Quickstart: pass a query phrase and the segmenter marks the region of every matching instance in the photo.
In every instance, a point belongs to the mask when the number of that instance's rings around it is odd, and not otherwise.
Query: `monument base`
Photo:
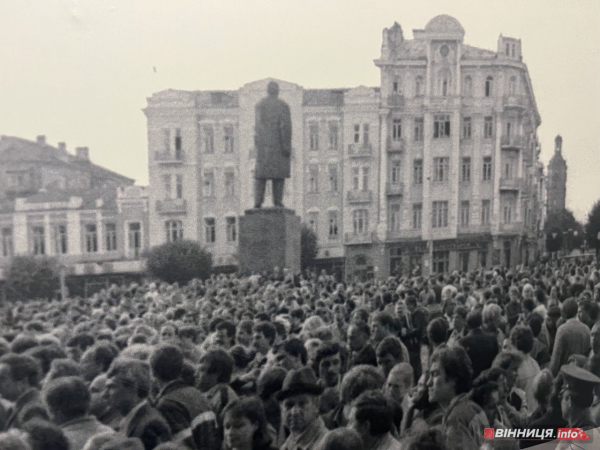
[[[292,210],[284,208],[261,208],[257,209],[246,210],[244,216],[240,218],[239,231],[239,252],[238,257],[241,271],[254,274],[266,271],[272,271],[275,266],[281,269],[286,268],[295,273],[300,272],[300,219]]]

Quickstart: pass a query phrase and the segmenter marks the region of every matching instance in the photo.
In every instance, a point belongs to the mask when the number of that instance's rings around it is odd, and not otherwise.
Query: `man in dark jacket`
[[[270,81],[267,87],[268,96],[260,101],[255,108],[255,144],[257,153],[254,177],[255,177],[255,207],[260,208],[264,200],[265,187],[268,179],[272,179],[273,206],[283,207],[284,178],[290,178],[291,154],[291,139],[292,133],[290,109],[287,103],[278,98],[279,87],[276,82]]]
[[[348,345],[351,351],[348,365],[348,369],[358,365],[364,364],[376,366],[377,364],[377,360],[376,353],[373,347],[369,342],[370,332],[370,327],[365,323],[361,322],[350,325],[348,332]]]
[[[474,310],[468,313],[466,322],[469,330],[469,334],[458,342],[466,351],[472,363],[473,373],[473,380],[483,371],[490,368],[494,359],[498,353],[498,342],[496,336],[487,333],[482,330],[482,314],[480,310]]]

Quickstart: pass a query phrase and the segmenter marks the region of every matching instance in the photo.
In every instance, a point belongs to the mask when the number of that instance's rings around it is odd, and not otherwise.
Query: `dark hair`
[[[150,368],[147,362],[137,359],[123,357],[121,356],[114,360],[107,374],[107,378],[112,378],[114,377],[124,382],[137,389],[137,394],[139,398],[146,398],[150,392],[151,382]]]
[[[402,358],[403,354],[402,349],[402,344],[399,338],[392,336],[388,336],[383,339],[377,347],[376,352],[377,357],[383,357],[389,354],[391,354],[398,362],[402,362]]]
[[[31,356],[13,353],[9,353],[0,357],[0,364],[7,364],[10,368],[11,380],[16,381],[26,380],[31,387],[36,387],[40,380],[40,375],[41,371],[39,362]]]
[[[224,422],[226,417],[230,416],[236,418],[246,418],[252,423],[256,424],[257,428],[253,436],[253,448],[259,448],[268,447],[271,442],[267,427],[267,420],[262,402],[257,397],[245,397],[236,399],[231,402],[224,408],[222,416]]]
[[[510,336],[510,340],[517,350],[521,351],[526,354],[529,354],[533,348],[534,343],[534,339],[533,332],[528,326],[524,325],[516,325],[511,331]]]
[[[428,428],[413,436],[408,445],[407,450],[446,450],[445,435],[443,431],[438,426],[433,428]]]
[[[466,319],[468,312],[467,308],[461,305],[457,305],[454,310],[454,314],[455,314],[463,318],[464,319]]]
[[[376,322],[377,322],[386,328],[391,331],[393,331],[395,327],[395,322],[393,317],[389,314],[385,312],[380,312],[375,315],[374,320]]]
[[[308,356],[307,351],[304,345],[303,341],[297,338],[289,338],[283,343],[282,348],[283,351],[288,354],[295,357],[300,357],[302,364],[306,366]]]
[[[268,341],[271,346],[274,342],[276,337],[276,330],[273,324],[264,321],[255,325],[253,331],[263,334]]]
[[[531,329],[532,332],[534,337],[538,337],[541,332],[544,319],[543,318],[540,314],[536,313],[532,313],[527,319],[527,323]]]
[[[319,347],[317,351],[315,356],[313,370],[318,378],[320,376],[319,371],[319,367],[320,363],[323,359],[328,358],[337,354],[340,354],[340,359],[342,359],[341,348],[339,344],[335,342],[326,341]]]
[[[153,376],[162,381],[172,381],[180,377],[183,366],[184,358],[180,348],[174,345],[162,345],[156,348],[155,348],[150,357],[150,365]]]
[[[32,450],[70,450],[70,444],[61,428],[54,424],[48,421],[39,419],[33,419],[23,425],[23,430],[28,433],[28,440]]]
[[[324,437],[320,448],[323,450],[362,450],[364,444],[359,434],[355,431],[349,428],[338,428],[330,431]]]
[[[477,309],[470,311],[467,315],[466,321],[467,327],[471,330],[478,328],[482,326],[482,314],[481,310]]]
[[[243,330],[247,333],[251,335],[253,327],[253,322],[250,320],[247,319],[240,321],[237,326],[237,329]]]
[[[305,317],[305,313],[303,309],[298,307],[293,309],[292,310],[290,313],[290,317],[299,319],[302,321],[303,321]]]
[[[234,337],[236,332],[236,328],[234,324],[230,321],[226,320],[218,324],[216,328],[217,331],[222,330],[222,329],[226,331],[227,335],[230,339]]]
[[[30,335],[22,334],[18,334],[11,343],[11,351],[14,353],[21,354],[30,349],[38,346],[38,340],[34,337]]]
[[[431,363],[438,362],[443,368],[447,379],[455,380],[456,392],[457,395],[467,392],[471,389],[473,373],[472,364],[464,348],[459,346],[455,347],[451,347],[441,346],[432,354]]]
[[[371,336],[370,335],[370,327],[364,322],[356,322],[351,325],[351,326],[356,329],[367,337]]]
[[[563,302],[562,307],[562,313],[566,320],[574,317],[577,315],[578,309],[577,301],[573,298],[568,298]]]
[[[24,354],[28,355],[33,357],[39,361],[42,372],[43,375],[47,374],[50,369],[51,364],[54,359],[66,358],[66,354],[62,348],[56,345],[48,345],[44,346],[39,346],[33,347],[27,350]]]
[[[209,374],[217,374],[217,383],[229,383],[232,375],[234,362],[233,359],[228,352],[220,348],[216,348],[208,351],[201,357],[200,362],[207,365]]]
[[[232,358],[234,365],[238,368],[245,369],[251,360],[252,360],[251,355],[248,354],[246,349],[241,345],[236,345],[229,349],[229,354]]]
[[[447,339],[448,335],[449,325],[447,321],[444,317],[437,317],[430,322],[427,327],[427,333],[432,345],[439,345],[444,343]]]
[[[45,402],[53,416],[59,415],[67,421],[75,419],[84,416],[88,413],[90,407],[91,397],[90,393],[83,379],[79,377],[62,377],[51,381],[46,388],[45,393]]]
[[[523,306],[524,310],[528,312],[532,312],[535,308],[535,302],[533,299],[529,298],[525,298],[523,301]]]
[[[386,397],[380,392],[372,390],[363,393],[351,404],[355,410],[355,414],[356,420],[362,423],[369,420],[369,433],[373,436],[380,436],[389,432],[392,427],[392,409],[388,403]]]

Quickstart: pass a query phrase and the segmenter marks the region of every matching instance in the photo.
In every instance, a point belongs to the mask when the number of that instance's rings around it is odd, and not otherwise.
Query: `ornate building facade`
[[[547,183],[546,181],[547,191],[546,203],[548,213],[564,210],[566,203],[567,164],[562,154],[562,137],[558,134],[555,139],[555,148],[553,156],[549,162],[547,168]]]
[[[527,68],[522,59],[520,40],[500,36],[496,51],[476,48],[463,43],[465,31],[456,19],[444,15],[435,17],[409,41],[398,24],[384,30],[380,57],[374,61],[381,74],[380,86],[313,90],[280,80],[280,97],[291,106],[293,134],[292,177],[286,181],[284,204],[295,211],[319,236],[319,266],[345,272],[346,278],[467,270],[499,264],[510,266],[529,260],[537,253],[537,240],[542,218],[542,184],[536,131],[541,122]],[[198,240],[212,252],[216,266],[236,265],[238,217],[252,207],[254,106],[265,94],[269,79],[250,83],[234,91],[164,91],[152,94],[144,111],[147,117],[150,212],[149,245],[185,238]]]

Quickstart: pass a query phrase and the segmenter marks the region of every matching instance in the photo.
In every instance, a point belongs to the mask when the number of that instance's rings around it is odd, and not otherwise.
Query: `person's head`
[[[585,298],[579,302],[578,311],[578,320],[590,327],[590,329],[597,320],[600,310],[598,303],[591,298]]]
[[[357,398],[361,394],[369,390],[381,390],[384,384],[385,380],[380,370],[370,365],[359,365],[354,367],[343,376],[340,392],[340,398],[341,402],[344,406],[344,416],[348,418],[352,401]]]
[[[481,310],[477,309],[470,311],[467,315],[466,319],[466,323],[469,330],[479,329],[482,325],[482,314]]]
[[[437,317],[430,322],[427,327],[427,333],[429,340],[431,344],[434,348],[439,346],[445,343],[447,339],[449,327],[447,320],[443,317]]]
[[[287,370],[295,370],[301,368],[307,364],[308,354],[303,342],[297,338],[290,338],[283,342],[276,357],[276,364]]]
[[[272,347],[276,337],[276,329],[271,323],[267,322],[260,322],[254,326],[253,331],[253,337],[252,344],[255,350],[259,353],[265,355]]]
[[[592,327],[591,332],[591,347],[595,355],[596,354],[600,354],[600,322],[596,322]]]
[[[517,325],[511,330],[510,337],[511,343],[514,348],[521,352],[525,354],[529,354],[533,348],[534,342],[533,332],[529,326],[523,325]]]
[[[562,365],[560,372],[564,381],[560,394],[561,404],[561,409],[563,414],[563,418],[569,422],[573,419],[577,417],[591,406],[593,402],[593,392],[595,387],[600,385],[600,379],[587,370],[579,367],[573,364]]]
[[[511,286],[509,290],[509,296],[510,300],[514,302],[518,302],[520,298],[520,294],[519,289],[517,286]]]
[[[487,330],[491,332],[495,332],[498,328],[502,321],[502,311],[501,307],[497,304],[493,303],[486,304],[483,309],[482,314],[483,327]]]
[[[117,355],[118,353],[117,349],[106,343],[100,343],[86,350],[83,354],[80,361],[80,366],[83,377],[86,381],[90,382],[97,376],[107,371],[110,365]]]
[[[316,450],[362,450],[364,444],[359,434],[351,428],[338,428],[328,432],[322,440],[320,441]]]
[[[576,299],[572,298],[568,298],[563,302],[562,307],[562,314],[564,318],[568,320],[577,316],[578,309],[578,305]]]
[[[353,429],[360,435],[364,442],[368,442],[374,439],[379,438],[389,433],[392,427],[392,409],[383,393],[376,391],[368,391],[363,393],[352,403],[349,420],[349,427]]]
[[[472,383],[473,372],[471,362],[464,348],[460,347],[439,347],[433,354],[431,358],[430,378],[428,382],[429,394],[429,401],[447,405],[455,396],[469,391]]]
[[[365,347],[368,342],[370,334],[369,326],[365,323],[354,323],[349,327],[348,332],[348,345],[351,351],[359,351]]]
[[[24,393],[30,389],[38,386],[40,379],[41,371],[39,362],[33,357],[26,355],[12,353],[8,353],[0,357],[0,396],[9,401],[15,401]]]
[[[220,348],[216,348],[206,352],[201,358],[197,373],[197,386],[201,392],[206,392],[218,384],[223,383],[229,383],[233,372],[233,359],[226,351]]]
[[[33,450],[30,446],[27,441],[27,435],[23,431],[16,429],[11,429],[5,432],[0,433],[0,447],[4,450]]]
[[[548,406],[550,395],[552,390],[553,380],[552,373],[548,369],[544,369],[535,376],[532,387],[533,391],[533,395],[539,404],[544,406]]]
[[[288,373],[284,381],[282,389],[277,396],[281,406],[282,412],[282,421],[290,430],[293,434],[301,434],[319,416],[318,399],[323,390],[318,384],[317,379],[312,369],[306,367],[298,370],[293,370]]]
[[[384,312],[380,312],[375,315],[371,327],[372,338],[375,342],[379,342],[388,336],[393,332],[394,326],[394,320],[392,316]]]
[[[267,428],[267,421],[262,403],[258,398],[252,397],[235,399],[226,406],[223,412],[223,429],[225,445],[231,449],[244,448],[249,441],[253,444],[252,448],[261,448],[269,444],[270,440]]]
[[[401,403],[407,393],[409,392],[413,385],[414,379],[414,371],[409,362],[401,362],[392,368],[387,378],[384,388],[384,392],[388,399],[394,402]]]
[[[332,342],[325,342],[318,350],[315,357],[313,367],[316,374],[323,382],[328,387],[334,387],[339,383],[342,369],[342,358],[340,346],[338,343]]]
[[[168,324],[163,325],[160,331],[160,341],[164,343],[168,343],[177,342],[178,338],[178,331],[179,331],[177,326],[171,323],[166,323]]]
[[[239,322],[236,329],[236,340],[237,344],[247,347],[251,345],[252,340],[252,336],[253,324],[252,320],[245,319]]]
[[[278,83],[274,81],[270,81],[267,86],[267,92],[270,97],[278,97],[279,93],[279,87]]]
[[[150,367],[148,363],[137,359],[125,358],[121,356],[114,360],[107,374],[107,380],[106,389],[108,397],[115,408],[124,415],[128,413],[134,406],[147,397],[150,391],[151,383],[151,376]]]
[[[86,416],[89,410],[91,398],[90,393],[83,379],[79,377],[61,377],[50,382],[47,386],[45,392],[45,402],[52,417],[55,423],[60,424]]]
[[[383,375],[387,378],[388,374],[395,365],[402,362],[403,354],[402,342],[396,336],[388,336],[381,341],[378,346],[376,351],[377,363],[378,367],[382,370]]]
[[[273,366],[265,369],[260,374],[256,383],[257,394],[261,400],[266,401],[278,393],[282,389],[284,381],[287,375],[287,371],[280,367]]]
[[[508,389],[512,389],[515,384],[517,377],[519,367],[523,360],[522,354],[515,351],[503,351],[495,357],[491,367],[497,367],[503,369],[506,373]]]
[[[445,434],[442,429],[435,427],[431,428],[428,428],[414,434],[408,442],[407,450],[447,450]]]
[[[457,290],[455,286],[451,285],[447,285],[442,288],[441,296],[443,302],[447,302],[453,299],[457,294]]]
[[[28,438],[27,438],[32,450],[70,450],[70,443],[60,427],[48,421],[39,419],[34,419],[24,424],[23,429],[27,434]]]
[[[225,320],[218,324],[216,328],[216,344],[226,349],[228,349],[233,345],[235,337],[236,331],[236,327],[231,321]]]
[[[465,306],[459,305],[454,310],[453,318],[454,330],[461,332],[463,331],[466,323],[466,319],[468,311]]]

